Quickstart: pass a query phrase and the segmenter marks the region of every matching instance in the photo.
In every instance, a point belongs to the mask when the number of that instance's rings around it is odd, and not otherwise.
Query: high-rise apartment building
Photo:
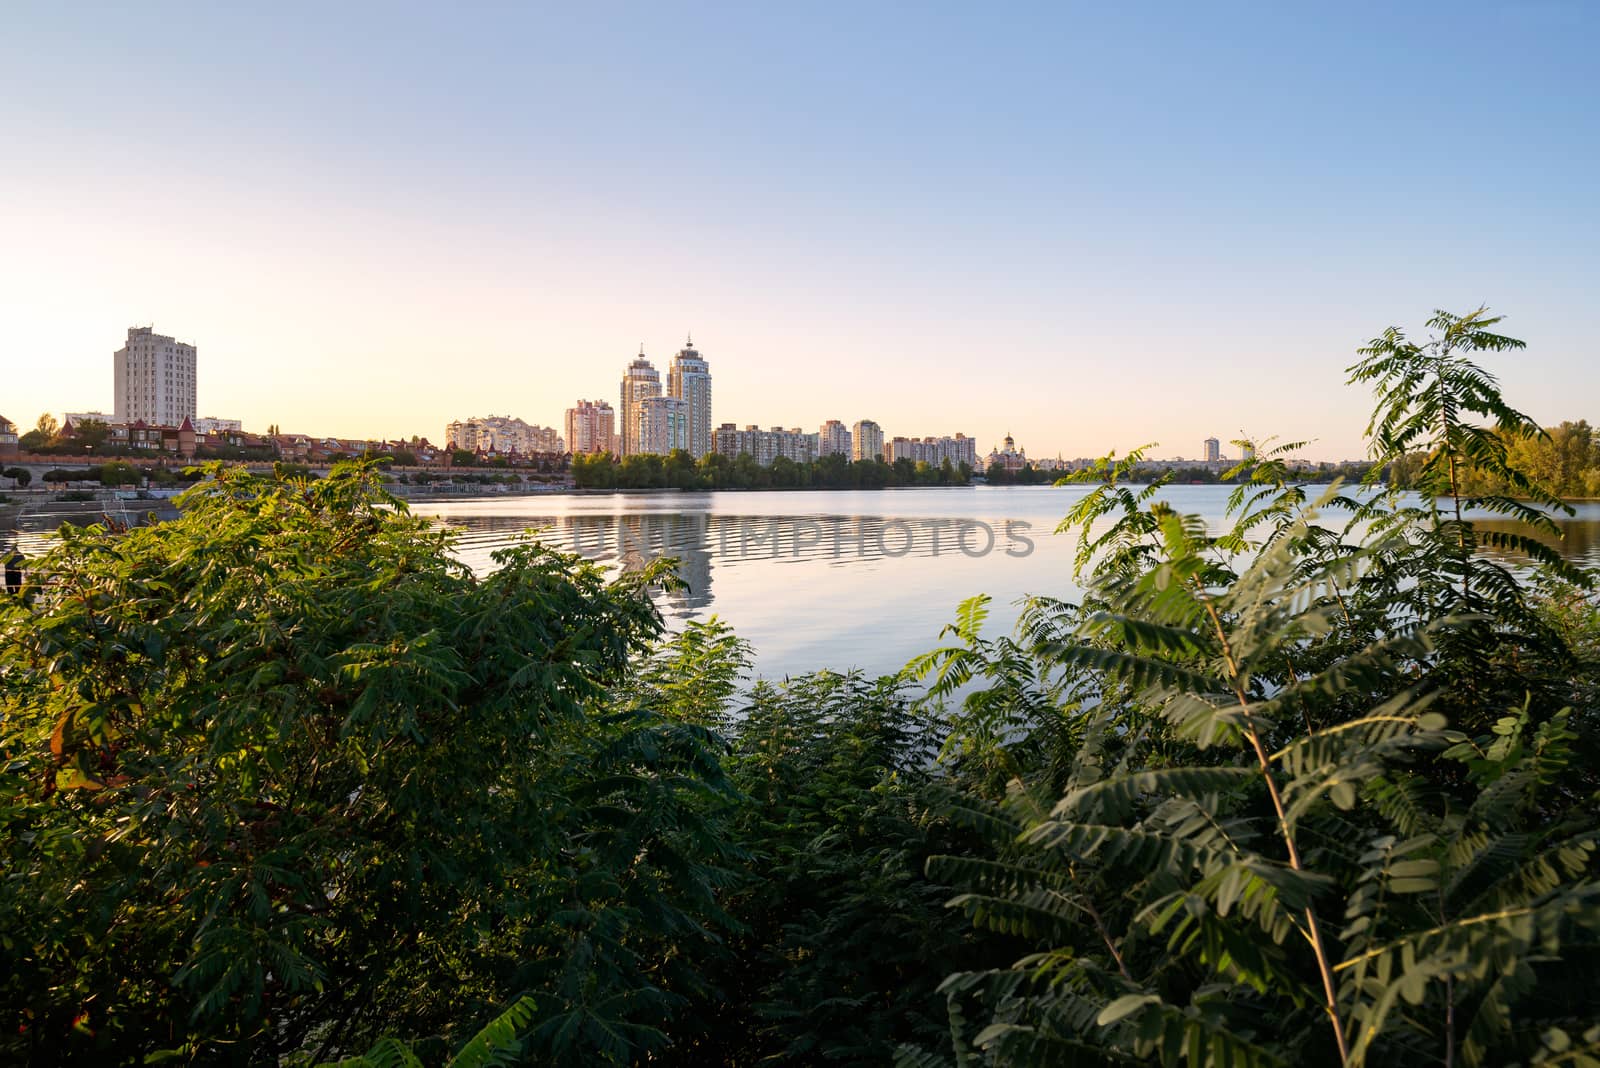
[[[173,337],[155,334],[152,327],[129,328],[125,345],[114,354],[114,416],[118,423],[142,422],[163,426],[178,426],[186,418],[192,421],[197,415],[196,391],[197,350],[194,345],[176,341]]]
[[[819,435],[814,433],[807,434],[795,427],[781,433],[779,455],[786,456],[798,463],[806,463],[815,461],[820,457],[819,446]],[[779,428],[773,428],[775,432]]]
[[[565,416],[565,440],[568,451],[574,454],[615,452],[617,447],[615,441],[615,413],[609,403],[602,401],[579,400],[575,407],[567,409]]]
[[[1220,440],[1214,437],[1208,437],[1203,441],[1204,456],[1204,460],[1209,463],[1214,463],[1220,461]]]
[[[708,364],[694,348],[691,337],[686,340],[686,346],[676,354],[669,372],[668,395],[684,401],[687,421],[687,451],[697,459],[713,451],[712,404],[712,382]]]
[[[639,403],[647,398],[663,396],[660,376],[645,355],[641,344],[640,354],[629,363],[621,383],[620,409],[622,422],[621,439],[621,455],[635,455],[649,450],[641,448]]]
[[[819,441],[818,450],[820,456],[835,454],[850,458],[852,454],[852,431],[838,420],[828,420],[820,427],[818,435]]]
[[[853,444],[851,458],[856,461],[876,459],[882,459],[884,450],[884,434],[881,426],[870,420],[861,420],[854,424],[852,434]]]
[[[690,430],[690,404],[679,397],[655,395],[642,397],[636,404],[638,427],[638,453],[666,455],[674,450],[687,450]]]

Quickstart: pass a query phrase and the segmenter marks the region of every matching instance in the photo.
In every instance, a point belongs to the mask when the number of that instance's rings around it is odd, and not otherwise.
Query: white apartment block
[[[196,417],[191,420],[192,426],[196,433],[203,435],[231,432],[242,432],[242,421],[238,419],[227,419],[215,417]],[[125,425],[115,414],[97,411],[69,412],[63,414],[63,423],[69,423],[76,427],[88,422],[98,422],[110,426]],[[158,424],[146,419],[146,424],[158,426],[182,424]]]
[[[519,418],[492,415],[453,422],[445,427],[445,440],[455,448],[469,451],[523,456],[539,454],[558,454],[565,451],[559,432],[555,429],[530,424]]]
[[[881,426],[870,420],[861,420],[854,424],[852,432],[853,446],[851,456],[853,461],[880,459],[884,458],[884,434]]]
[[[193,420],[193,429],[200,434],[210,434],[228,432],[242,432],[242,421],[238,419],[227,419],[215,417],[200,417]]]
[[[613,453],[617,451],[615,436],[615,413],[609,403],[602,401],[579,400],[575,407],[567,409],[565,416],[565,439],[568,450],[573,454],[588,453]]]
[[[712,382],[708,364],[692,346],[692,338],[688,338],[684,349],[678,352],[669,371],[668,395],[683,401],[686,407],[687,439],[686,450],[697,459],[713,451],[712,429]]]
[[[647,398],[663,396],[660,375],[646,357],[642,345],[639,354],[630,362],[621,382],[620,409],[622,422],[621,435],[621,455],[632,455],[647,451],[641,448],[639,403]]]
[[[818,434],[819,444],[818,448],[819,456],[837,455],[852,458],[852,444],[853,436],[851,430],[838,420],[829,419],[821,427]]]
[[[193,420],[197,413],[196,394],[197,350],[194,345],[177,341],[172,337],[154,334],[153,327],[129,328],[125,345],[114,354],[114,422],[127,424],[142,421],[150,425],[179,426],[184,419]]]

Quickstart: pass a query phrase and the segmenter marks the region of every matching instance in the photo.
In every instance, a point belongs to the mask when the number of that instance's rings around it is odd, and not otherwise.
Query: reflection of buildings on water
[[[679,559],[679,573],[691,589],[675,593],[671,603],[693,608],[710,604],[711,557],[724,567],[759,561],[821,561],[842,564],[869,563],[906,557],[985,556],[995,552],[1015,557],[1030,555],[1035,546],[1030,522],[1007,519],[988,521],[963,517],[799,515],[794,516],[712,515],[698,511],[686,513],[648,512],[613,514],[603,513],[540,517],[443,517],[464,530],[463,547],[494,548],[510,540],[505,533],[532,529],[541,540],[556,547],[635,571],[663,555]]]
[[[832,567],[888,567],[903,559],[988,557],[999,563],[1032,555],[1049,536],[1049,530],[1019,519],[924,516],[797,515],[718,515],[696,512],[602,512],[538,516],[440,516],[445,522],[462,529],[458,545],[463,559],[481,572],[493,566],[488,554],[530,530],[547,545],[634,572],[667,555],[678,560],[677,575],[686,585],[659,598],[663,611],[676,618],[694,617],[713,603],[713,556],[717,567],[733,569],[795,563],[822,563]],[[1557,521],[1566,536],[1556,547],[1569,560],[1590,566],[1600,565],[1600,521],[1592,512]],[[1514,524],[1479,520],[1482,530],[1514,529]],[[1515,566],[1525,561],[1500,553],[1500,558]]]
[[[706,514],[636,513],[628,514],[582,514],[558,516],[440,516],[443,521],[464,531],[458,542],[462,555],[474,564],[488,564],[487,554],[527,533],[551,547],[602,562],[615,564],[625,572],[637,572],[654,560],[669,556],[678,559],[677,575],[686,586],[667,592],[661,603],[677,615],[688,615],[711,604],[711,558],[708,535],[709,522]]]
[[[708,549],[708,516],[702,512],[685,514],[655,513],[635,513],[618,516],[578,516],[570,518],[573,548],[586,555],[615,559],[625,571],[635,571],[660,558],[671,557],[678,561],[677,576],[685,585],[666,594],[664,602],[685,616],[709,606],[713,599],[711,592],[711,555]]]
[[[1030,556],[1035,546],[1030,522],[1010,519],[986,520],[966,517],[801,515],[775,517],[753,516],[724,517],[712,522],[712,545],[719,559],[729,563],[747,560],[815,560],[842,563],[865,563],[909,557],[963,556],[977,558],[999,553],[1014,557]]]

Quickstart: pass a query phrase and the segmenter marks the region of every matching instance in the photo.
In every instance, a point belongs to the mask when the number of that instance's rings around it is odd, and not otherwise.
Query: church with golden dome
[[[1017,450],[1014,439],[1008,432],[1002,446],[996,447],[984,460],[985,471],[998,462],[1007,473],[1020,472],[1028,462],[1025,450]]]

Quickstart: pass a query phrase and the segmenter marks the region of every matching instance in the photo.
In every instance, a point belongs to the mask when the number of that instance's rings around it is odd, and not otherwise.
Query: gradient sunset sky
[[[1158,440],[1157,455],[1197,456],[1205,435],[1314,437],[1313,458],[1359,456],[1369,394],[1342,384],[1356,347],[1391,323],[1418,327],[1432,308],[1494,307],[1530,350],[1488,361],[1514,403],[1542,421],[1600,417],[1600,357],[1592,321],[1600,304],[1600,3],[1555,3],[1285,4],[17,4],[0,27],[0,329],[5,345],[0,412],[27,428],[40,413],[112,407],[112,355],[131,324],[148,324],[200,346],[200,413],[336,436],[439,435],[449,419],[495,412],[551,426],[577,397],[617,400],[618,378],[641,341],[663,374],[688,330],[714,370],[714,420],[814,428],[825,419],[875,419],[891,434],[969,433],[986,449],[1009,429],[1033,455],[1083,456]]]

